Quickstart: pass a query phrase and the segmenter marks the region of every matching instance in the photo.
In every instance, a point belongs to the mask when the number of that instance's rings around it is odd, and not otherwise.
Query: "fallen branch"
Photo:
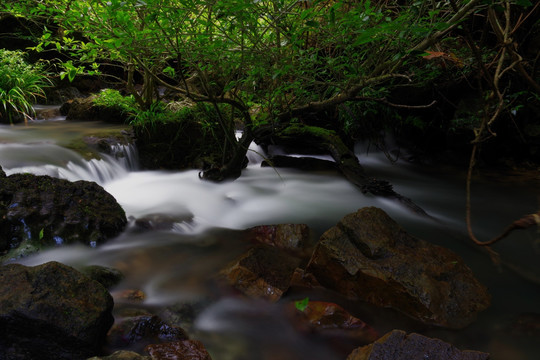
[[[525,229],[536,225],[540,225],[540,211],[534,214],[529,214],[522,217],[522,218],[515,221],[510,225],[498,236],[488,241],[483,242],[478,240],[470,231],[471,238],[475,244],[482,246],[488,246],[493,244],[501,240],[509,235],[513,231],[517,229]]]

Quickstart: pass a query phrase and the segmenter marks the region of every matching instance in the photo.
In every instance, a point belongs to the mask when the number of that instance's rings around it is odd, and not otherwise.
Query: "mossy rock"
[[[119,234],[125,228],[127,221],[124,211],[112,196],[96,183],[85,181],[72,182],[47,176],[37,176],[29,174],[14,174],[0,179],[0,255],[11,257],[19,257],[38,250],[42,247],[55,246],[78,242],[91,246],[95,246]]]

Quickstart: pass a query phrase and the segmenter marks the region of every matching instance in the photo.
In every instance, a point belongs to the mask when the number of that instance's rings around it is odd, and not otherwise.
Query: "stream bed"
[[[54,260],[79,268],[88,265],[104,265],[121,270],[126,277],[115,291],[141,289],[146,298],[135,306],[165,313],[182,302],[204,309],[195,318],[190,330],[195,338],[203,342],[214,360],[231,359],[345,359],[344,355],[334,347],[295,330],[286,317],[283,304],[306,297],[305,293],[292,291],[276,304],[244,299],[211,286],[208,280],[226,264],[245,250],[247,245],[238,240],[237,231],[257,225],[284,223],[306,223],[316,238],[347,214],[367,206],[379,206],[412,235],[453,250],[461,256],[492,295],[492,307],[479,314],[477,321],[465,329],[456,331],[417,326],[393,311],[375,310],[328,293],[311,293],[309,298],[336,302],[375,328],[381,334],[396,328],[442,339],[460,348],[490,352],[493,360],[536,360],[540,351],[540,281],[540,235],[537,229],[518,230],[493,247],[501,256],[502,265],[495,265],[485,251],[472,244],[465,229],[465,168],[416,166],[403,161],[390,162],[382,152],[358,145],[356,152],[360,161],[370,175],[390,181],[397,192],[410,198],[438,221],[419,216],[395,201],[363,194],[336,173],[260,168],[260,149],[253,145],[249,165],[237,181],[218,184],[201,181],[197,171],[146,171],[138,169],[136,150],[132,147],[121,148],[117,155],[103,155],[101,160],[88,160],[64,146],[79,137],[113,126],[100,123],[78,123],[56,118],[51,121],[31,121],[26,125],[0,126],[0,164],[8,175],[21,172],[50,175],[74,181],[81,180],[95,181],[113,195],[131,220],[160,215],[175,219],[172,229],[137,233],[131,224],[123,234],[96,248],[79,245],[62,246],[15,261],[30,266]],[[499,234],[509,224],[525,215],[538,212],[540,197],[540,174],[495,173],[478,171],[472,186],[473,231],[480,240],[487,240]],[[116,311],[134,304],[116,303]]]

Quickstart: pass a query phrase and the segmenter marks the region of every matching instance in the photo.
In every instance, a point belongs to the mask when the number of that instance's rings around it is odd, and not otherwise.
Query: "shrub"
[[[123,113],[132,114],[136,112],[137,105],[135,100],[133,96],[123,96],[118,90],[112,89],[105,89],[100,92],[97,95],[93,100],[94,105],[110,108],[113,107],[119,108]]]

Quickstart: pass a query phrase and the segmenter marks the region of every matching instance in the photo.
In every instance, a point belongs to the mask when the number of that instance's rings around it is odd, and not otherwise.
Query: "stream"
[[[480,314],[477,321],[465,329],[457,331],[417,326],[404,316],[391,311],[372,309],[328,293],[309,293],[310,299],[334,301],[374,327],[381,335],[395,328],[416,332],[450,342],[462,350],[469,349],[489,352],[493,360],[536,360],[540,351],[540,312],[538,308],[540,301],[540,235],[537,229],[518,230],[493,247],[501,256],[502,266],[495,265],[485,251],[475,246],[467,236],[465,224],[465,168],[416,166],[401,160],[391,163],[382,152],[365,145],[357,145],[356,154],[369,175],[390,181],[397,192],[411,199],[439,221],[435,221],[416,215],[396,201],[365,195],[336,173],[301,171],[260,167],[262,150],[253,144],[248,167],[237,181],[217,184],[199,180],[198,171],[146,171],[139,169],[135,147],[123,147],[99,160],[88,160],[64,146],[84,135],[115,126],[97,122],[66,122],[62,116],[47,120],[31,121],[26,125],[0,125],[0,164],[7,174],[22,173],[45,174],[74,181],[85,180],[97,182],[116,198],[132,222],[123,234],[96,248],[79,245],[62,246],[16,261],[31,266],[54,260],[79,268],[88,265],[102,265],[120,269],[126,277],[112,292],[139,288],[146,296],[139,304],[116,302],[115,313],[126,307],[136,306],[164,314],[182,303],[203,309],[195,318],[190,329],[193,338],[201,340],[215,360],[266,359],[345,359],[346,354],[320,339],[296,331],[287,319],[283,304],[306,297],[302,291],[288,293],[277,305],[245,299],[212,286],[211,277],[247,248],[236,236],[237,231],[257,225],[284,223],[304,223],[310,226],[316,238],[347,214],[367,206],[379,206],[412,235],[453,250],[461,256],[492,295],[492,306]],[[540,197],[539,174],[496,173],[478,171],[472,186],[473,231],[480,240],[487,240],[499,234],[509,224],[525,215],[538,212]],[[158,215],[175,219],[171,229],[141,232],[134,229],[133,220]]]

